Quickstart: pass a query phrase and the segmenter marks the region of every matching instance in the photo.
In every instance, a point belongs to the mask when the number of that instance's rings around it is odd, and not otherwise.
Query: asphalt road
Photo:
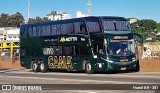
[[[34,90],[30,91],[22,90],[24,91],[17,90],[7,91],[9,90],[3,91],[1,89],[0,93],[10,93],[8,92],[15,93],[42,93],[91,93],[160,93],[160,72],[128,72],[110,73],[106,73],[88,74],[80,72],[57,72],[37,73],[33,72],[30,70],[21,70],[5,69],[1,69],[0,72],[0,84],[4,85],[8,85],[12,84],[12,86],[26,86],[28,89],[28,86],[41,86],[42,90],[43,91],[39,90],[38,91]],[[155,89],[159,88],[159,90],[155,90],[151,89],[152,87],[157,88]],[[150,90],[145,90],[146,86]],[[140,87],[143,87],[143,89],[139,90]],[[158,84],[153,86],[152,84]],[[33,84],[38,84],[36,85],[31,85]],[[136,90],[131,90],[134,88]]]

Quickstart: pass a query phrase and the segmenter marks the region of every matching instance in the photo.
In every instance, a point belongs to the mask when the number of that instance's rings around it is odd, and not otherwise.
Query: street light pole
[[[91,4],[90,0],[88,0],[88,5],[87,3],[88,9],[88,16],[91,16]]]

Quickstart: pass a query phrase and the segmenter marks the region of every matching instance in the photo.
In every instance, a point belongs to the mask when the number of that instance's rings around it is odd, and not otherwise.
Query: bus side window
[[[62,55],[62,46],[57,46],[56,51],[56,55]]]
[[[80,51],[79,49],[79,45],[73,45],[73,55],[79,55]]]
[[[85,26],[81,26],[80,31],[80,33],[85,34],[86,33],[86,29]]]
[[[72,51],[70,46],[63,46],[63,54],[66,55],[71,55],[71,53]]]
[[[53,55],[54,55],[58,54],[56,52],[57,46],[53,46]]]

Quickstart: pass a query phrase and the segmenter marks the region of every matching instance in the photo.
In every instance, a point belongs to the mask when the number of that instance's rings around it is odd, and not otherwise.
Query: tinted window
[[[102,23],[104,31],[128,31],[129,30],[129,26],[127,22],[125,21],[103,21]]]
[[[80,24],[81,23],[78,22],[74,23],[74,33],[80,33]]]
[[[103,21],[103,27],[104,31],[115,31],[115,29],[114,22],[112,21]]]
[[[21,32],[20,33],[22,37],[27,37],[27,28],[21,28]]]
[[[56,35],[56,31],[57,29],[56,25],[52,25],[51,27],[52,31],[51,29],[51,35]]]
[[[98,22],[90,22],[88,21],[86,25],[87,25],[89,33],[90,32],[100,32],[100,27]]]
[[[66,55],[71,55],[72,50],[70,46],[63,46],[63,54]]]
[[[58,55],[62,55],[62,46],[57,46],[55,50],[55,54]]]
[[[126,21],[116,21],[116,26],[117,30],[121,31],[125,31],[129,30],[128,25]]]
[[[28,36],[31,37],[33,36],[33,32],[32,27],[29,27],[28,30]]]

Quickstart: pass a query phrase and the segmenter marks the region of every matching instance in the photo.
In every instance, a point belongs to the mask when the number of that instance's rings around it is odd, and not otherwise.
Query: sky
[[[152,19],[158,22],[160,22],[160,0],[91,0],[91,5],[92,3],[91,10],[91,15],[94,16],[119,16],[129,18],[148,19]],[[50,11],[60,11],[65,12],[71,14],[71,18],[75,18],[76,16],[76,11],[80,10],[87,14],[88,10],[87,4],[87,0],[30,0],[31,10],[31,17],[34,18],[37,16],[41,17],[45,17],[47,13],[48,14],[52,12]],[[0,14],[2,13],[11,14],[9,15],[16,13],[16,12],[20,12],[24,17],[27,22],[28,18],[28,0],[0,0]]]

